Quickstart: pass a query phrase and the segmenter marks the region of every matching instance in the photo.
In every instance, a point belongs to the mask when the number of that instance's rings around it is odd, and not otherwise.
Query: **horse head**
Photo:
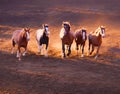
[[[70,23],[66,21],[67,22],[63,22],[62,26],[63,26],[67,34],[68,32],[69,34],[70,28]]]
[[[82,34],[82,39],[85,41],[87,38],[86,33],[86,29],[84,28],[81,30]]]
[[[100,27],[101,29],[100,35],[104,38],[105,36],[105,27],[103,26]]]
[[[101,26],[99,27],[97,27],[99,28],[95,30],[94,34],[97,36],[99,36],[99,35],[103,37],[104,39],[105,35],[105,27]]]
[[[42,27],[43,25],[44,32],[46,35],[47,37],[49,34],[49,28],[48,24],[43,24]]]
[[[26,38],[27,41],[31,40],[30,39],[30,28],[24,28],[23,33],[23,37]]]

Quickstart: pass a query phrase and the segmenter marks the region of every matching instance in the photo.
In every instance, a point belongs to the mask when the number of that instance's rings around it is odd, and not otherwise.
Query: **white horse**
[[[43,54],[44,53],[44,49],[43,45],[45,44],[46,46],[45,50],[46,49],[45,57],[49,56],[48,55],[48,51],[49,39],[50,31],[49,33],[49,28],[47,24],[43,24],[43,28],[42,29],[38,29],[36,32],[36,38],[38,46],[38,53],[42,53]]]

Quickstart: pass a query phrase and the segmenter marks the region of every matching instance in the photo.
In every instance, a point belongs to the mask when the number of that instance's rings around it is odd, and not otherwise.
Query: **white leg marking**
[[[22,55],[25,56],[26,56],[27,51],[26,49]]]
[[[12,48],[11,54],[15,53],[14,52],[14,48]]]
[[[96,60],[98,57],[98,55],[96,55],[95,58]]]
[[[81,57],[84,57],[84,54],[82,54]]]
[[[48,50],[46,50],[45,57],[48,57]]]
[[[17,53],[16,57],[19,58],[20,56],[20,54],[18,50]]]

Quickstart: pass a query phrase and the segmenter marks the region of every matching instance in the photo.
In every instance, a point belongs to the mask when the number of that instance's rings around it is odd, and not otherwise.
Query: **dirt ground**
[[[118,0],[87,0],[86,1],[82,0],[58,0],[60,1],[54,0],[15,0],[0,0],[0,94],[120,94],[120,25],[120,5]],[[87,30],[87,34],[96,29],[99,25],[104,25],[106,29],[106,35],[101,46],[99,56],[97,60],[94,59],[94,54],[91,56],[87,56],[88,42],[86,43],[85,48],[85,57],[81,58],[79,51],[79,56],[76,55],[75,44],[73,42],[72,48],[72,52],[71,56],[64,59],[61,58],[61,42],[59,36],[62,21],[70,21],[72,32],[79,28],[85,27]],[[28,54],[19,61],[16,57],[16,53],[11,54],[11,37],[14,30],[20,29],[26,27],[30,27],[31,31],[31,38],[28,45]],[[43,23],[48,23],[50,28],[50,41],[48,54],[49,56],[47,58],[42,55],[37,54],[37,44],[35,38],[35,34],[36,30],[40,28]]]

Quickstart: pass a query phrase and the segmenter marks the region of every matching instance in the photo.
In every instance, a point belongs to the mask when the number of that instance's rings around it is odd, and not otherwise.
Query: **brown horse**
[[[99,27],[99,28],[94,31],[96,32],[92,32],[88,35],[89,45],[89,49],[88,47],[89,53],[90,56],[94,50],[94,47],[97,46],[98,47],[97,50],[95,57],[95,59],[97,59],[100,47],[101,47],[102,41],[102,36],[104,39],[105,33],[105,28],[102,26]],[[92,45],[92,49],[90,52],[90,48]]]
[[[67,55],[68,57],[71,53],[71,46],[73,42],[74,38],[74,34],[70,29],[70,23],[68,22],[63,22],[62,25],[63,26],[60,32],[60,36],[62,43],[62,57],[65,58],[66,57],[65,50],[65,45],[67,45],[68,52]]]
[[[84,57],[84,48],[87,37],[86,33],[87,35],[86,29],[83,28],[82,30],[76,30],[75,35],[75,39],[76,45],[77,54],[78,56],[79,44],[80,46],[81,51],[82,49],[82,53],[81,57]]]
[[[13,53],[15,45],[17,44],[18,45],[17,50],[17,55],[16,58],[17,56],[20,61],[21,59],[21,52],[20,48],[23,47],[25,50],[23,54],[24,57],[27,52],[27,46],[28,42],[30,39],[30,29],[29,28],[25,28],[21,30],[17,30],[13,33],[12,38],[12,47],[13,45],[12,49],[12,53]]]

